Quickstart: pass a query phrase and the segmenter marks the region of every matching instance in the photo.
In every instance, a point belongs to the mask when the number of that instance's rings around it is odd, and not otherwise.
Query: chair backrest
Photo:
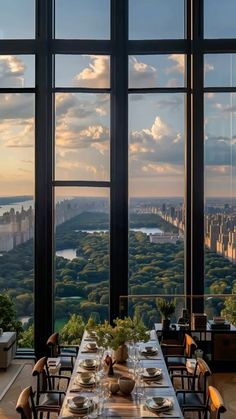
[[[32,374],[34,376],[36,376],[37,383],[36,384],[36,404],[40,404],[39,403],[40,392],[45,392],[49,389],[50,391],[52,388],[50,379],[47,364],[47,357],[42,357],[44,358],[39,359],[35,365],[33,369]]]
[[[194,340],[190,335],[186,334],[185,335],[185,354],[187,357],[191,357],[194,351],[196,350],[197,346],[196,342]]]
[[[211,386],[209,386],[208,391],[208,397],[207,404],[208,410],[210,413],[210,419],[220,419],[222,413],[226,412],[226,408],[225,408],[223,400],[219,392],[215,387]]]
[[[197,389],[198,391],[202,391],[204,395],[204,402],[205,404],[207,399],[208,383],[208,377],[212,374],[210,369],[206,362],[201,358],[199,358],[197,359],[196,370],[198,375],[197,378]]]
[[[21,419],[33,419],[37,419],[37,416],[34,403],[33,397],[32,386],[25,388],[21,393],[18,399],[16,406],[16,411],[21,415]]]
[[[59,343],[59,333],[55,332],[57,333],[54,333],[48,338],[47,343],[46,343],[50,350],[51,357],[56,357],[60,354]]]

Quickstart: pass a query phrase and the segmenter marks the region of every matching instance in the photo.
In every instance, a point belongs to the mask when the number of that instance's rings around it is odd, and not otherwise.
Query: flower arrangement
[[[120,346],[124,344],[128,341],[142,341],[146,342],[149,338],[148,331],[144,324],[141,320],[137,320],[136,318],[132,319],[130,317],[126,317],[123,319],[117,318],[114,322],[114,327],[110,325],[108,321],[105,321],[101,324],[96,325],[94,328],[97,338],[96,338],[98,346],[102,346],[106,348],[110,347],[112,349],[116,351]]]
[[[168,301],[167,299],[161,298],[157,298],[156,300],[156,304],[159,311],[163,319],[168,319],[170,318],[173,313],[174,315],[176,304],[176,299],[172,299]]]

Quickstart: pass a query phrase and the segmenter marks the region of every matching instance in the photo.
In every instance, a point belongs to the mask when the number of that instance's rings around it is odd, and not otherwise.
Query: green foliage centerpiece
[[[23,331],[22,324],[21,322],[16,319],[16,314],[15,307],[13,301],[8,293],[4,291],[0,293],[0,328],[2,328],[4,332],[7,331],[16,331],[18,334]]]
[[[170,325],[170,318],[173,313],[174,315],[176,304],[176,299],[166,300],[168,299],[161,298],[157,298],[156,300],[156,304],[159,311],[161,315],[162,319],[163,330],[168,330]]]
[[[136,341],[134,342],[142,341],[146,342],[149,338],[147,331],[147,329],[142,321],[135,318],[126,317],[123,319],[117,318],[114,322],[114,326],[111,326],[108,321],[104,321],[104,323],[96,325],[94,329],[96,333],[97,337],[97,345],[106,348],[110,348],[114,350],[114,355],[116,362],[120,363],[125,362],[128,357],[128,350],[126,344],[127,341]]]

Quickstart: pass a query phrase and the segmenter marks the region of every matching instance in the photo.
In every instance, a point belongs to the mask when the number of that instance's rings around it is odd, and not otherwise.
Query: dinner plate
[[[94,386],[95,384],[95,380],[93,376],[88,383],[83,382],[78,376],[77,378],[74,382],[75,384],[79,384],[81,386],[85,388],[89,388]]]
[[[145,400],[145,404],[148,409],[155,411],[163,411],[170,410],[173,406],[173,404],[171,400],[167,398],[161,397],[150,397]]]
[[[144,347],[141,351],[142,354],[149,355],[156,355],[158,353],[158,349],[154,347],[152,349],[148,350],[145,348]]]
[[[91,370],[95,370],[96,366],[96,362],[97,361],[93,360],[93,365],[90,366],[85,363],[85,360],[82,360],[79,365],[85,369],[93,371]]]
[[[85,414],[89,411],[88,410],[92,408],[94,404],[92,400],[90,399],[86,399],[88,400],[84,403],[83,407],[79,407],[75,405],[72,399],[69,399],[68,402],[68,407],[69,409],[72,413]]]
[[[144,379],[152,379],[161,378],[162,376],[162,369],[158,368],[156,368],[156,371],[152,374],[148,373],[146,370],[145,368],[143,375],[142,373],[142,375]]]

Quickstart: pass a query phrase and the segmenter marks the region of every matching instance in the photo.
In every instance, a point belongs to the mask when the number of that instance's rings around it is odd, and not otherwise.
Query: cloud
[[[176,54],[172,54],[168,56],[168,59],[174,62],[176,64],[169,67],[166,69],[166,73],[169,74],[174,72],[178,72],[179,73],[184,74],[185,70],[185,57],[182,53],[182,55]]]
[[[2,139],[2,143],[4,147],[9,148],[30,148],[34,147],[34,118],[30,119],[22,120],[12,119],[8,119],[0,122],[0,135]]]
[[[207,93],[205,95],[207,99],[211,100],[215,99],[215,93],[211,92]]]
[[[154,67],[148,64],[142,62],[137,59],[136,57],[132,56],[129,60],[130,77],[129,78],[129,87],[132,88],[138,87],[141,88],[150,87],[148,88],[156,87],[157,85],[157,69]]]
[[[230,166],[219,165],[216,165],[212,166],[206,166],[206,171],[208,174],[212,174],[213,176],[218,175],[222,176],[231,174],[230,173]]]
[[[95,88],[108,88],[110,84],[110,58],[107,56],[89,56],[91,61],[87,67],[74,77],[74,84],[75,86]]]
[[[22,159],[21,162],[24,163],[29,164],[33,164],[34,163],[33,160],[26,160]]]
[[[110,96],[106,94],[97,94],[69,93],[57,93],[56,96],[56,113],[57,121],[62,118],[69,117],[76,117],[76,119],[85,119],[91,116],[96,116],[101,117],[107,115],[110,102]]]
[[[103,153],[106,147],[100,145],[100,144],[109,142],[109,130],[107,127],[100,125],[91,125],[84,128],[74,127],[63,124],[57,125],[56,139],[56,143],[57,147],[62,148],[72,149],[87,148],[93,145],[98,151]]]
[[[30,118],[34,116],[34,94],[12,93],[7,94],[0,94],[0,120],[9,119],[21,119]]]
[[[213,136],[207,133],[205,143],[205,149],[204,153],[205,157],[205,165],[217,166],[221,166],[234,165],[236,164],[236,145],[232,142],[230,138],[226,137],[218,136]]]
[[[214,65],[207,63],[205,63],[204,66],[204,72],[206,73],[212,71],[214,71]]]
[[[149,163],[149,164],[142,166],[142,171],[146,174],[156,176],[156,175],[161,176],[183,176],[184,173],[183,166],[167,164],[168,163],[163,164],[159,163]]]
[[[175,111],[178,109],[183,107],[183,95],[167,96],[167,94],[165,99],[159,99],[155,104],[156,107],[163,109],[163,108],[168,109],[171,111]]]
[[[137,166],[140,161],[144,167],[149,167],[149,169],[155,167],[152,165],[158,163],[158,167],[160,167],[160,163],[180,165],[184,165],[184,140],[181,132],[178,132],[169,125],[166,121],[162,120],[160,116],[157,115],[151,127],[143,129],[139,131],[132,131],[130,134],[130,162],[136,162],[137,170],[142,170]]]
[[[72,170],[81,170],[84,172],[95,174],[97,173],[97,169],[96,166],[92,165],[82,162],[76,162],[70,161],[61,160],[57,161],[57,169]]]
[[[25,66],[21,59],[15,56],[7,55],[3,55],[1,56],[0,57],[0,87],[24,87],[24,76]]]

